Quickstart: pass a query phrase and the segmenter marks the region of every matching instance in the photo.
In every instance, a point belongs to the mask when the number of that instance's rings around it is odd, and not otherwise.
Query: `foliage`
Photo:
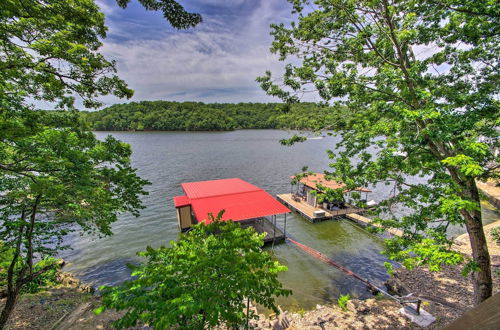
[[[275,296],[288,295],[291,291],[283,289],[277,277],[278,273],[287,269],[273,260],[272,256],[261,250],[265,234],[256,234],[252,228],[242,229],[239,224],[232,221],[220,221],[223,211],[209,224],[197,224],[177,242],[171,242],[172,247],[149,248],[138,255],[147,258],[147,263],[134,269],[132,274],[136,278],[117,287],[102,287],[103,299],[103,306],[97,310],[98,314],[108,307],[127,312],[115,325],[120,328],[132,326],[139,320],[159,329],[169,328],[178,326],[184,329],[197,329],[212,328],[221,324],[233,327],[244,325],[248,317],[253,318],[257,315],[252,311],[246,316],[246,305],[249,300],[279,313],[274,301]]]
[[[470,261],[466,263],[462,270],[461,274],[463,277],[467,277],[469,274],[480,270],[479,267],[475,261],[471,260]]]
[[[147,182],[139,178],[130,164],[130,147],[111,137],[99,142],[74,110],[74,98],[79,98],[86,107],[100,107],[99,96],[111,94],[120,97],[131,97],[133,92],[116,74],[115,62],[106,60],[99,50],[106,35],[103,15],[94,0],[8,0],[0,2],[0,240],[9,252],[1,267],[7,270],[7,300],[0,316],[0,328],[4,327],[22,289],[30,290],[36,287],[36,281],[50,278],[53,266],[49,258],[65,247],[63,239],[70,231],[77,230],[105,235],[111,234],[111,224],[121,212],[129,212],[137,216],[142,206],[140,199],[145,193],[143,187]],[[201,19],[199,15],[188,13],[175,0],[139,0],[147,10],[162,10],[166,19],[177,29],[196,25]],[[32,101],[44,101],[68,112],[49,112],[33,111]],[[119,6],[126,7],[128,0],[117,0]]]
[[[5,246],[1,241],[0,244],[0,293],[2,293],[6,290],[7,286],[7,269],[8,269],[10,265],[15,251],[11,248],[9,246]]]
[[[34,264],[33,269],[34,272],[37,272],[43,269],[47,269],[32,281],[26,284],[22,289],[22,293],[36,293],[43,289],[44,287],[56,285],[58,282],[58,276],[59,266],[58,264],[59,260],[51,257],[48,257]]]
[[[94,107],[102,104],[96,100],[96,96],[112,94],[119,97],[131,97],[133,92],[115,74],[116,70],[114,62],[107,60],[97,51],[102,44],[101,40],[106,37],[106,28],[103,15],[93,0],[55,0],[47,1],[25,0],[8,0],[1,3],[0,8],[1,33],[0,98],[10,103],[2,104],[3,109],[15,100],[20,101],[27,97],[31,99],[58,102],[59,107],[72,106],[75,96],[82,99],[85,107]],[[198,14],[187,13],[180,4],[173,0],[139,0],[149,10],[162,10],[167,20],[176,28],[185,28],[196,25],[202,20]],[[119,5],[125,9],[130,0],[117,0]]]
[[[345,129],[341,131],[342,141],[329,155],[332,159],[330,174],[351,188],[383,182],[392,186],[392,195],[378,206],[379,222],[385,226],[400,228],[405,236],[388,245],[387,252],[390,256],[409,264],[429,263],[431,268],[462,261],[451,249],[446,232],[449,225],[464,224],[473,237],[473,256],[480,270],[474,273],[476,303],[486,299],[492,292],[490,260],[485,241],[476,181],[498,177],[499,158],[493,152],[499,145],[499,126],[498,95],[500,4],[496,1],[445,0],[441,1],[388,0],[364,1],[336,0],[318,0],[314,2],[297,0],[291,1],[298,16],[291,26],[273,25],[273,50],[283,60],[291,57],[301,59],[286,65],[282,85],[277,84],[269,71],[258,80],[264,90],[289,102],[297,101],[297,94],[315,90],[324,101],[347,107],[350,113]],[[398,216],[397,208],[407,210],[406,215]]]
[[[301,308],[302,309],[300,309],[296,312],[302,317],[304,317],[305,313],[306,315],[306,310],[305,310]]]
[[[2,194],[0,194],[0,239],[10,251],[6,276],[9,299],[15,302],[15,297],[21,292],[31,292],[54,276],[54,265],[48,257],[55,256],[59,250],[69,248],[64,243],[64,237],[69,233],[76,230],[101,235],[111,235],[111,224],[117,220],[120,213],[127,212],[137,215],[142,207],[141,196],[146,194],[142,187],[148,182],[139,178],[130,164],[131,150],[129,146],[109,136],[103,141],[97,140],[92,132],[86,131],[79,120],[79,115],[71,112],[57,113],[57,119],[49,112],[33,112],[28,114],[37,120],[31,123],[30,134],[11,137],[16,133],[9,130],[2,130],[2,138],[1,160],[4,170],[0,172],[0,183]],[[25,117],[10,113],[10,119],[23,120]],[[8,309],[4,309],[4,317],[8,316]],[[52,125],[54,121],[59,122],[57,126]],[[34,260],[42,260],[36,264]]]
[[[37,272],[42,269],[48,269],[35,279],[27,284],[22,288],[22,292],[29,293],[35,293],[40,291],[43,287],[53,285],[57,283],[57,275],[59,267],[59,260],[54,258],[49,257],[35,263],[33,267],[34,272]],[[8,284],[7,278],[8,276],[8,269],[15,254],[15,250],[0,242],[0,295],[3,296],[6,292]],[[19,271],[19,268],[22,267],[22,263],[18,263],[15,270]]]
[[[290,106],[285,111],[280,103],[241,103],[233,104],[223,103],[207,104],[200,102],[141,101],[124,104],[117,104],[96,112],[82,112],[83,116],[95,130],[129,131],[154,130],[212,131],[221,131],[240,129],[261,128],[316,129],[325,125],[329,122],[333,122],[333,109],[329,107],[319,106],[309,103]],[[336,125],[342,125],[342,121],[336,120]],[[307,113],[307,118],[303,117]]]
[[[309,169],[307,166],[305,166],[301,169],[303,170],[299,173],[296,173],[291,179],[291,184],[294,185],[299,183],[301,179],[302,179],[314,174],[311,170],[310,172]]]
[[[406,244],[404,237],[387,240],[386,254],[387,253],[392,256],[393,259],[400,260],[406,268],[411,269],[424,265],[429,265],[429,271],[439,271],[441,265],[456,265],[462,263],[464,260],[463,255],[451,250],[449,244],[441,244],[438,240],[430,238],[424,238],[414,244],[411,249],[403,249],[400,245]]]
[[[187,12],[179,2],[174,0],[139,0],[139,2],[146,10],[155,11],[161,11],[163,14],[165,19],[174,27],[178,29],[185,29],[193,27],[202,22],[202,18],[200,14]],[[125,9],[130,2],[130,0],[116,0],[119,6]]]
[[[345,294],[347,295],[342,295],[338,298],[337,302],[339,307],[345,312],[347,311],[347,303],[350,299],[351,298],[349,294]]]
[[[327,187],[320,184],[316,184],[316,186],[321,192],[321,193],[318,197],[318,203],[327,202],[332,203],[338,201],[344,201],[344,190],[343,188],[333,189]]]
[[[296,143],[301,142],[303,142],[307,140],[307,138],[306,136],[302,136],[298,134],[294,134],[291,138],[286,139],[282,139],[279,141],[282,145],[287,146],[291,146]]]
[[[114,94],[120,97],[130,97],[132,92],[125,83],[115,75],[115,62],[107,61],[97,50],[102,44],[100,39],[106,37],[106,28],[104,24],[104,15],[99,11],[99,7],[91,0],[79,0],[75,1],[65,0],[43,1],[27,0],[12,0],[3,2],[0,6],[1,36],[1,51],[0,100],[7,103],[2,104],[3,110],[13,111],[11,107],[27,98],[58,103],[60,108],[72,106],[75,96],[80,97],[86,106],[95,106],[101,104],[94,99],[96,95]]]
[[[491,230],[490,234],[495,241],[497,245],[500,245],[500,227],[496,227]]]
[[[31,114],[36,116],[37,124],[31,125],[36,128],[29,136],[10,138],[8,133],[3,136],[3,164],[9,164],[0,178],[3,193],[0,197],[0,203],[4,206],[0,211],[3,226],[0,235],[4,244],[21,251],[30,247],[24,244],[17,248],[18,235],[35,237],[31,252],[46,255],[53,255],[61,246],[63,236],[78,226],[86,231],[107,235],[111,234],[110,224],[116,220],[119,213],[128,211],[138,216],[138,210],[142,208],[140,198],[145,192],[142,188],[147,182],[139,178],[130,164],[131,150],[129,146],[109,136],[103,141],[97,140],[93,133],[86,131],[79,120],[78,114],[67,112],[59,113],[55,119],[49,111]],[[60,124],[54,127],[49,123],[54,120]]]
[[[384,266],[386,269],[388,275],[393,276],[395,273],[393,265],[389,262],[384,262]]]
[[[12,259],[13,255],[15,251],[11,248],[0,241],[0,274],[6,273],[6,271],[8,268]]]

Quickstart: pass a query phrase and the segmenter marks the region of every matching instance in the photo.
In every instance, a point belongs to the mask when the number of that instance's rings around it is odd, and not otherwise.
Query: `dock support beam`
[[[273,232],[273,243],[274,243],[276,236],[276,215],[272,216],[274,217],[274,221]]]
[[[286,240],[286,227],[287,215],[285,212],[284,225],[284,237]]]

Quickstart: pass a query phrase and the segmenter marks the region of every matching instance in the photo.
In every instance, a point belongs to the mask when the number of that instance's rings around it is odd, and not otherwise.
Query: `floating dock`
[[[326,220],[346,218],[363,227],[370,225],[379,228],[383,228],[380,224],[374,223],[372,219],[366,217],[359,214],[364,212],[364,209],[350,207],[338,210],[324,210],[323,208],[315,207],[302,200],[297,201],[293,199],[292,194],[281,194],[276,196],[278,200],[292,210],[298,213],[303,217],[310,222],[315,223]],[[385,231],[394,236],[403,236],[403,231],[393,228],[384,228]],[[324,212],[324,216],[316,216],[315,211],[320,211]]]
[[[299,214],[310,222],[315,223],[326,220],[337,218],[342,218],[347,214],[364,212],[363,209],[353,207],[347,204],[348,207],[346,208],[335,210],[326,210],[322,208],[313,206],[308,203],[304,200],[295,200],[292,194],[277,194],[277,199],[282,203]],[[317,216],[317,212],[321,212],[325,214],[321,216]]]
[[[386,229],[388,228],[383,228],[380,224],[376,223],[373,223],[373,220],[369,218],[353,213],[349,213],[351,214],[346,214],[345,217],[364,227],[371,225],[378,228],[382,228],[387,232],[394,236],[399,236],[399,237],[403,236],[403,231],[393,228]]]
[[[333,217],[331,213],[320,208],[314,207],[310,205],[303,201],[296,201],[292,198],[292,194],[280,194],[276,196],[279,201],[294,211],[298,213],[309,221],[314,223],[326,220],[332,219]],[[325,215],[318,218],[315,214],[316,211],[324,211]]]

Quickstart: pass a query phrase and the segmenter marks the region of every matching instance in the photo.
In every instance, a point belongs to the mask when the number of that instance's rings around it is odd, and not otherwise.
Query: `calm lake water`
[[[101,132],[95,133],[100,139],[110,134],[132,146],[133,152],[132,161],[140,176],[152,182],[147,188],[149,195],[144,198],[145,209],[138,218],[124,214],[113,226],[114,236],[99,239],[94,237],[74,235],[67,238],[74,250],[66,251],[61,255],[69,262],[68,269],[83,280],[94,285],[113,285],[129,278],[130,273],[126,265],[140,260],[135,254],[149,246],[157,247],[178,239],[179,235],[172,198],[183,193],[180,184],[186,182],[237,177],[250,182],[266,190],[273,195],[290,192],[289,176],[300,171],[302,166],[308,165],[310,170],[321,172],[328,168],[329,161],[325,149],[335,149],[336,137],[326,137],[322,139],[311,139],[290,147],[281,146],[278,141],[293,134],[288,132],[276,130],[244,130],[229,132]],[[371,234],[345,220],[311,224],[295,213],[287,218],[287,232],[300,242],[320,251],[338,262],[377,284],[381,284],[387,277],[383,263],[387,259],[378,252],[382,249],[382,239]],[[279,300],[279,304],[286,309],[306,309],[336,300],[340,294],[350,293],[352,297],[364,298],[370,295],[362,284],[341,272],[314,259],[294,246],[286,243],[274,246],[274,255],[290,269],[280,276],[284,286],[293,290],[293,295]],[[390,192],[382,185],[376,187],[369,199],[380,200]],[[485,209],[485,218],[487,222],[499,217],[496,213]],[[460,233],[463,229],[455,228],[453,233]]]

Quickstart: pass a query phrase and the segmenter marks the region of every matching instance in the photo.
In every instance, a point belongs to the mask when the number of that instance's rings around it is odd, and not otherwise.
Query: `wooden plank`
[[[491,297],[467,312],[453,322],[447,325],[444,329],[446,330],[477,329],[500,329],[500,293],[497,293]]]
[[[381,225],[377,223],[373,223],[373,220],[355,213],[351,213],[344,215],[348,218],[358,223],[364,224],[365,226],[370,224],[371,225],[378,228],[383,228]],[[403,236],[403,231],[393,228],[384,228],[387,231],[393,235],[398,236]]]
[[[346,204],[347,208],[343,209],[335,210],[326,210],[322,208],[318,207],[314,207],[305,201],[297,201],[292,198],[292,194],[278,194],[277,199],[300,214],[308,220],[314,223],[315,222],[321,221],[343,216],[347,214],[354,213],[360,213],[365,211],[359,208],[353,207],[352,205]],[[325,217],[316,217],[314,213],[316,211],[325,211]]]
[[[332,213],[328,211],[321,208],[314,207],[304,201],[298,202],[292,199],[292,194],[279,194],[277,196],[278,200],[298,212],[309,221],[314,222],[333,218]],[[314,213],[316,211],[325,211],[325,217],[316,217]]]

